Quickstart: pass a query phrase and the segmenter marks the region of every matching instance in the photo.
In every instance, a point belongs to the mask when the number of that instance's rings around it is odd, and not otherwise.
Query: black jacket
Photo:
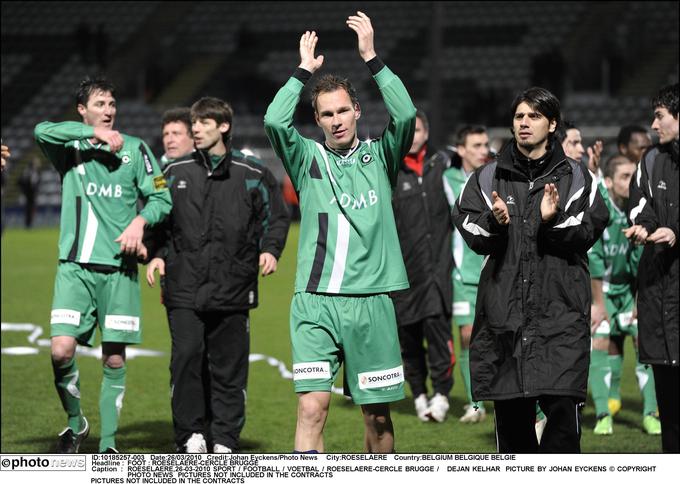
[[[638,272],[638,306],[639,354],[641,363],[678,366],[679,362],[679,350],[678,337],[680,322],[680,316],[678,311],[679,295],[679,256],[680,252],[679,213],[679,188],[678,141],[665,145],[653,146],[646,152],[630,185],[629,216],[631,223],[644,226],[650,235],[659,227],[668,227],[675,233],[676,243],[672,248],[665,244],[646,244],[640,260]]]
[[[171,191],[173,208],[167,220],[145,238],[152,256],[165,259],[166,269],[163,291],[164,304],[169,308],[189,308],[199,311],[226,311],[245,310],[258,306],[257,285],[259,253],[267,252],[279,259],[286,240],[289,223],[287,212],[277,182],[271,173],[258,160],[232,149],[213,171],[207,153],[198,151],[170,163],[163,170]]]
[[[452,247],[452,234],[453,224],[451,216],[451,209],[444,191],[443,173],[448,168],[450,161],[444,152],[427,149],[425,157],[422,177],[420,177],[402,162],[393,196],[393,209],[402,252],[410,286],[408,290],[392,293],[398,323],[402,325],[414,323],[427,317],[442,314],[450,318],[452,302],[452,281],[451,276],[453,268]]]
[[[601,235],[608,221],[608,210],[585,164],[567,158],[559,144],[554,142],[540,163],[524,158],[512,143],[499,154],[494,162],[479,168],[469,180],[454,209],[456,226],[470,247],[477,253],[489,255],[482,267],[470,351],[472,393],[474,400],[499,400],[542,395],[560,395],[586,399],[590,347],[590,312],[591,298],[587,251]],[[560,199],[558,212],[548,224],[541,221],[540,206],[546,183],[555,183]],[[511,220],[508,226],[499,225],[491,212],[493,190],[506,202]]]

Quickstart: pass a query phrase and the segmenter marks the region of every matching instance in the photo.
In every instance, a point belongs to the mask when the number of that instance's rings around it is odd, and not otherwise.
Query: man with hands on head
[[[600,236],[608,220],[607,208],[585,163],[567,158],[554,134],[561,121],[559,100],[547,90],[533,86],[517,96],[511,107],[514,140],[501,151],[494,162],[478,168],[465,186],[454,210],[455,223],[469,246],[476,252],[486,256],[480,279],[476,313],[470,347],[470,363],[473,400],[494,400],[498,451],[515,453],[536,452],[580,452],[580,409],[586,397],[590,338],[589,324],[590,292],[587,251]],[[535,430],[536,401],[548,419],[539,444]]]
[[[357,136],[357,122],[361,113],[355,90],[348,80],[330,74],[319,79],[311,92],[316,124],[324,131],[324,144],[302,137],[291,123],[304,85],[323,64],[323,56],[314,56],[318,38],[315,32],[306,32],[300,39],[300,63],[294,74],[277,93],[265,116],[265,130],[275,152],[281,159],[300,197],[301,222],[295,291],[291,306],[290,327],[292,341],[294,384],[299,397],[295,447],[296,452],[324,452],[323,431],[330,404],[331,388],[343,362],[345,366],[345,384],[355,404],[361,405],[365,430],[364,448],[368,452],[393,452],[394,434],[388,403],[404,398],[404,378],[394,308],[387,293],[409,287],[391,205],[393,190],[401,161],[411,147],[415,124],[416,110],[403,84],[374,52],[372,21],[363,12],[348,17],[346,24],[357,34],[359,53],[371,72],[383,96],[391,120],[380,138],[361,142]]]
[[[157,269],[162,279],[162,297],[167,312],[172,341],[171,372],[173,422],[177,449],[191,453],[204,453],[210,449],[216,453],[230,453],[238,449],[240,434],[245,422],[245,407],[249,357],[249,311],[258,305],[258,263],[264,276],[275,272],[286,240],[289,220],[278,184],[271,172],[257,159],[232,148],[233,110],[229,104],[219,99],[206,97],[193,104],[190,114],[196,151],[172,161],[163,169],[174,201],[173,210],[165,222],[149,236],[154,253],[147,269],[147,281],[153,287]]]
[[[679,250],[677,242],[679,231],[679,92],[677,83],[662,88],[652,101],[654,120],[651,127],[659,135],[659,144],[651,147],[645,152],[631,181],[628,217],[632,225],[624,231],[626,237],[638,245],[645,244],[638,268],[638,345],[640,362],[651,365],[654,373],[655,385],[661,428],[663,452],[679,452],[680,446],[679,421],[680,408],[679,389],[679,290]]]
[[[89,425],[81,410],[79,373],[75,358],[76,344],[93,346],[97,326],[101,329],[103,374],[100,401],[101,433],[99,452],[116,452],[115,436],[124,395],[126,373],[125,346],[141,343],[140,298],[136,259],[146,258],[147,250],[142,241],[144,226],[159,223],[170,211],[172,204],[163,176],[148,146],[140,139],[113,130],[116,113],[115,88],[104,78],[85,78],[76,93],[76,105],[83,122],[41,123],[35,127],[35,140],[62,177],[62,197],[59,257],[51,316],[51,351],[55,385],[69,424],[60,434],[56,451],[60,453],[77,453],[82,442],[89,433]],[[138,193],[148,200],[144,209],[137,215]]]

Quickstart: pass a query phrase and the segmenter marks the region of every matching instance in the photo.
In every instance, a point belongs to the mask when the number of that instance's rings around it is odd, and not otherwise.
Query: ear
[[[82,104],[78,104],[77,106],[77,110],[80,116],[84,118],[87,111],[87,110],[86,106]]]
[[[358,102],[355,105],[354,114],[355,120],[358,120],[361,116],[361,108]]]
[[[218,128],[221,133],[224,134],[228,132],[229,132],[231,126],[229,122],[224,122],[220,124]]]
[[[549,132],[554,133],[556,129],[557,124],[557,120],[551,120],[549,126]]]
[[[314,118],[317,125],[317,126],[321,127],[319,115],[317,111],[315,109],[314,111]]]
[[[613,188],[613,180],[609,177],[604,177],[604,182],[607,189],[610,190]]]

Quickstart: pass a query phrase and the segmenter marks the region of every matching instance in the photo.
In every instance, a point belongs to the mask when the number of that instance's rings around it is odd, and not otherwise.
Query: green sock
[[[105,366],[103,369],[103,376],[101,388],[100,399],[101,437],[98,451],[102,452],[110,447],[115,448],[115,436],[118,426],[119,417],[122,406],[125,389],[126,367],[118,368],[110,368]]]
[[[655,386],[653,372],[651,366],[646,366],[638,361],[635,370],[638,383],[643,400],[643,416],[648,414],[657,412],[657,403],[655,391]]]
[[[589,382],[591,390],[591,394],[595,407],[595,412],[597,416],[604,414],[609,414],[608,403],[610,385],[608,380],[612,377],[608,359],[608,354],[606,351],[593,349],[591,352],[591,358],[589,374]]]
[[[469,404],[474,406],[477,405],[480,409],[484,409],[483,402],[475,402],[472,400],[471,389],[471,382],[469,360],[469,349],[461,349],[460,357],[458,359],[463,380],[464,387],[467,399]]]
[[[609,393],[609,398],[616,400],[621,400],[620,388],[621,380],[621,375],[623,358],[622,355],[609,355],[609,363],[611,371],[611,381]]]
[[[538,403],[536,403],[536,422],[545,418],[545,415],[540,407]]]
[[[72,358],[69,362],[60,367],[53,363],[54,382],[63,408],[67,414],[68,418],[68,426],[76,433],[81,430],[80,382],[79,379],[79,373],[75,358]]]

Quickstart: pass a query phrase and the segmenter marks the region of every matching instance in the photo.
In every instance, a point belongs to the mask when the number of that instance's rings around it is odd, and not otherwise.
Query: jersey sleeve
[[[137,187],[139,192],[147,201],[145,206],[140,213],[149,225],[154,225],[160,222],[170,213],[172,206],[171,196],[166,181],[154,156],[146,144],[140,140],[139,147],[135,154],[135,170]]]
[[[94,128],[83,123],[71,121],[58,123],[46,121],[36,125],[34,132],[34,136],[38,146],[46,157],[54,166],[57,171],[62,175],[71,168],[72,159],[66,155],[69,149],[68,145],[77,140],[82,140],[94,137]]]
[[[378,142],[381,149],[392,186],[396,184],[397,177],[401,161],[408,152],[412,143],[415,130],[416,109],[402,81],[385,65],[377,57],[367,63],[369,68],[375,72],[373,77],[379,88],[391,119]]]
[[[303,69],[298,69],[295,76],[291,77],[277,93],[268,108],[264,120],[265,132],[272,146],[274,151],[281,160],[296,190],[299,192],[310,161],[307,155],[307,146],[308,140],[300,135],[293,125],[293,118],[304,84],[300,77],[304,78],[297,72]]]

